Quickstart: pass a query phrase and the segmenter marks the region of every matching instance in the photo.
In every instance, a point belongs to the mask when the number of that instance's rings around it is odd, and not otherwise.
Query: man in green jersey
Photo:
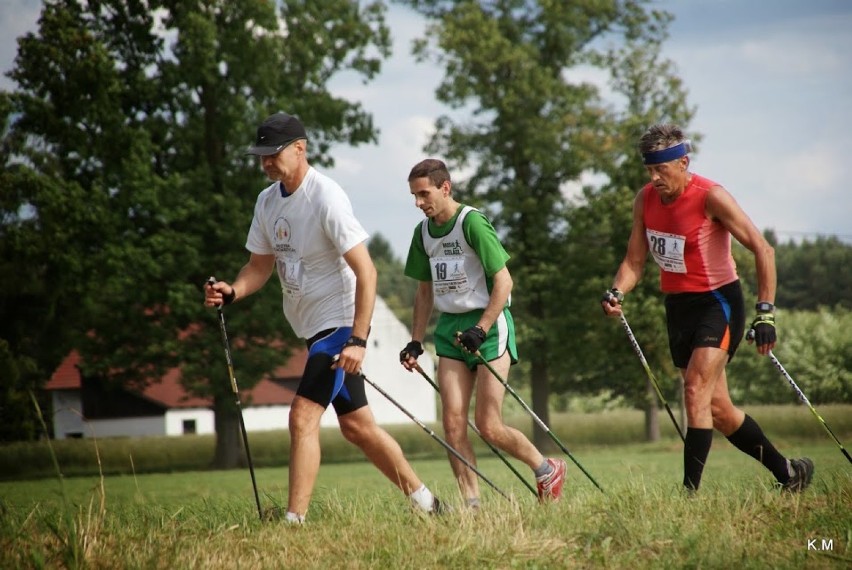
[[[459,203],[452,197],[452,183],[446,165],[438,159],[426,159],[413,166],[408,178],[411,194],[427,218],[415,228],[405,268],[405,275],[418,280],[412,327],[412,339],[399,355],[402,365],[410,371],[415,367],[417,357],[423,353],[422,343],[433,307],[441,312],[434,335],[438,359],[438,381],[441,395],[443,425],[447,442],[474,465],[476,461],[468,435],[468,412],[473,394],[476,389],[475,424],[485,440],[526,464],[535,472],[540,500],[560,499],[567,465],[563,460],[545,458],[521,432],[505,424],[501,415],[505,386],[484,366],[478,366],[480,357],[489,363],[502,378],[506,379],[511,365],[517,362],[514,325],[509,307],[513,282],[506,263],[509,257],[487,218],[476,209]],[[451,466],[469,506],[479,507],[479,492],[476,474],[451,454]]]

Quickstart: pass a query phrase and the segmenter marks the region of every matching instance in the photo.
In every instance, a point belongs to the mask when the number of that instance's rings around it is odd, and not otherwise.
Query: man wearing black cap
[[[415,507],[427,512],[440,511],[441,505],[413,471],[397,442],[376,424],[366,398],[362,369],[376,294],[377,274],[366,245],[368,235],[355,217],[349,199],[337,183],[311,167],[306,158],[307,136],[302,123],[294,116],[281,112],[269,116],[258,128],[255,143],[247,152],[259,157],[264,172],[273,183],[259,194],[246,245],[251,257],[232,284],[222,281],[205,286],[206,306],[232,303],[259,290],[276,269],[282,286],[284,314],[298,336],[307,340],[309,357],[290,412],[289,427],[291,441],[287,522],[303,523],[320,465],[319,429],[321,416],[330,403],[334,407],[343,435],[360,448],[379,470],[409,496]]]

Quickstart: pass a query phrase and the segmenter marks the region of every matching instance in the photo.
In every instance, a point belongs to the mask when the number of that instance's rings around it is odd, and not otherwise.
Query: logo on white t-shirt
[[[289,243],[291,235],[291,230],[289,222],[284,217],[280,217],[274,222],[273,233],[273,238],[276,244],[283,243]]]
[[[292,235],[291,227],[286,218],[280,217],[275,220],[272,233],[273,247],[277,254],[277,267],[283,290],[287,296],[293,300],[297,300],[302,294],[302,288],[303,270],[301,260],[298,253],[290,243]]]

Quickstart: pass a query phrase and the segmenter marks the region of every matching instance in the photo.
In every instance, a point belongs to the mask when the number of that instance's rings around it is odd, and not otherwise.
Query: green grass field
[[[0,568],[643,568],[852,568],[852,467],[830,439],[781,439],[777,443],[789,456],[809,455],[818,466],[811,489],[798,496],[775,491],[771,477],[761,466],[720,439],[715,440],[699,495],[689,499],[680,492],[681,448],[678,439],[652,444],[581,447],[571,453],[606,491],[599,492],[570,460],[565,496],[558,504],[540,505],[507,467],[488,453],[480,453],[481,470],[515,500],[511,503],[483,485],[483,508],[476,516],[460,508],[456,488],[446,459],[413,460],[419,475],[443,498],[456,505],[456,511],[441,517],[425,517],[413,512],[400,492],[367,463],[326,464],[322,467],[306,526],[291,527],[279,522],[258,522],[248,470],[192,472],[0,482]],[[257,468],[263,506],[286,505],[287,467]]]

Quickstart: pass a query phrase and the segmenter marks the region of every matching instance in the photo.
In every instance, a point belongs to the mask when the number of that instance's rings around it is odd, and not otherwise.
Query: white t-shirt
[[[277,271],[282,286],[284,315],[300,338],[309,338],[325,329],[353,325],[355,305],[355,275],[341,256],[370,237],[355,217],[348,197],[336,182],[311,167],[297,190],[289,195],[282,197],[280,182],[275,182],[259,194],[245,248],[253,253],[263,255],[275,254]]]

